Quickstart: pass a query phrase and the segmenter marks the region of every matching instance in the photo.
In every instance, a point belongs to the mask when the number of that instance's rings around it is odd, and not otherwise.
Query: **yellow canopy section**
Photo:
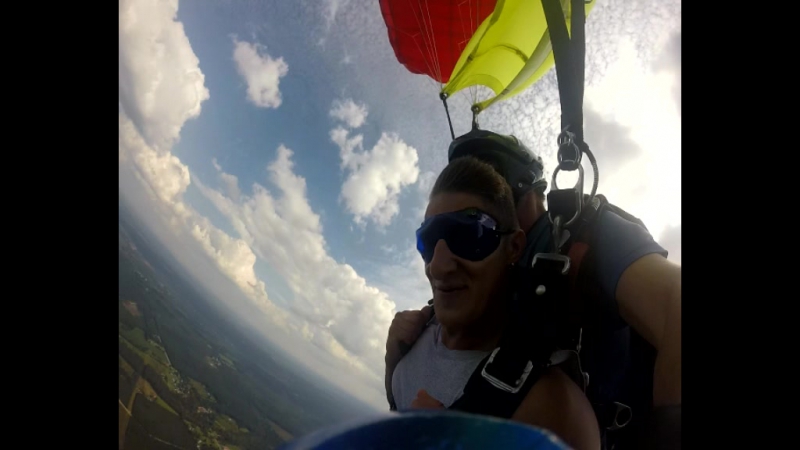
[[[453,71],[449,81],[442,90],[448,96],[467,88],[479,85],[487,86],[496,96],[477,103],[478,111],[482,111],[497,101],[511,97],[521,92],[538,80],[554,66],[554,58],[544,11],[540,0],[498,0],[494,12],[480,25],[463,51]],[[571,15],[570,0],[560,0],[565,15],[567,28],[570,32]],[[592,0],[585,7],[587,18],[596,1]]]

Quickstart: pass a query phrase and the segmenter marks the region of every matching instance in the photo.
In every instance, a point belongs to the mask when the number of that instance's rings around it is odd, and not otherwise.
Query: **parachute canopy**
[[[381,0],[381,8],[391,44],[399,61],[413,73],[426,74],[443,85],[441,92],[448,96],[471,87],[486,86],[495,96],[479,101],[473,93],[473,111],[480,112],[496,102],[519,94],[539,79],[554,66],[554,59],[544,11],[540,0],[503,0],[489,1],[467,0]],[[560,0],[569,30],[571,18],[570,0]],[[587,16],[595,4],[593,0],[585,8]],[[489,6],[495,6],[488,15]]]
[[[380,0],[381,12],[387,28],[389,39],[397,60],[411,72],[417,74],[425,74],[441,84],[447,83],[455,66],[467,44],[480,24],[494,11],[496,0]]]

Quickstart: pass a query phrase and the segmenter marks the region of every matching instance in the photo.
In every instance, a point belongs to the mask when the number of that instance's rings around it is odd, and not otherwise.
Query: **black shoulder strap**
[[[531,268],[518,267],[514,269],[513,285],[516,289],[510,307],[509,322],[497,348],[480,363],[466,384],[463,394],[449,409],[508,418],[512,416],[532,386],[551,364],[551,356],[556,349],[560,329],[564,322],[556,318],[565,317],[562,300],[568,288],[567,276],[569,268],[566,258],[554,254],[536,254]]]
[[[571,228],[573,234],[566,244],[567,256],[545,253],[536,254],[530,267],[515,267],[512,282],[515,287],[515,294],[510,313],[510,323],[497,348],[480,363],[469,379],[462,395],[449,409],[502,417],[511,417],[531,388],[552,362],[550,358],[557,349],[580,350],[580,330],[584,317],[580,293],[575,288],[584,256],[588,251],[591,235],[592,225],[607,203],[604,196],[598,194],[590,204],[588,199],[579,219]],[[577,384],[585,388],[585,380],[575,380]]]
[[[568,130],[575,135],[576,143],[583,143],[583,113],[585,49],[585,8],[586,0],[570,0],[571,16],[571,25],[568,31],[560,0],[541,0],[552,44],[561,106],[562,118],[561,122],[562,130]],[[575,155],[574,161],[579,163],[579,155]]]

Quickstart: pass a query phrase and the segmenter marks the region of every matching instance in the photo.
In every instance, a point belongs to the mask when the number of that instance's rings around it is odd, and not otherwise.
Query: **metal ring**
[[[557,152],[558,167],[560,168],[563,164],[568,163],[573,163],[579,166],[581,165],[582,155],[583,155],[582,151],[578,145],[571,141],[560,146]],[[566,147],[572,147],[574,150],[576,155],[576,159],[572,159],[564,160],[563,157],[562,150]],[[571,171],[576,169],[567,169]]]
[[[583,197],[584,187],[584,170],[582,165],[578,165],[578,173],[579,171],[578,181],[574,187],[578,190],[578,202],[577,206],[576,211],[572,218],[561,226],[567,227],[574,223],[580,215],[582,210]],[[554,170],[552,178],[552,182],[553,188],[557,190],[559,189],[556,181],[557,175],[560,170],[560,166]]]
[[[556,181],[557,175],[561,169],[559,164],[554,171],[552,177],[552,184],[554,189],[559,189]],[[581,189],[583,186],[584,170],[581,164],[578,167],[579,177],[578,182],[575,186],[581,185]],[[582,188],[580,193],[583,193]]]
[[[632,413],[631,408],[627,405],[618,402],[614,402],[615,408],[614,418],[613,422],[611,426],[607,427],[607,429],[613,431],[624,427],[631,421],[632,417]],[[618,422],[621,415],[625,418],[624,414],[628,413],[626,419],[622,423]]]
[[[572,147],[575,154],[575,159],[567,160],[570,162],[580,166],[583,153],[582,148],[577,144],[575,139],[576,137],[574,133],[568,130],[567,126],[560,134],[557,139],[558,146],[559,146],[556,156],[560,167],[566,162],[564,159],[563,153],[566,147]],[[571,171],[576,169],[570,169]]]

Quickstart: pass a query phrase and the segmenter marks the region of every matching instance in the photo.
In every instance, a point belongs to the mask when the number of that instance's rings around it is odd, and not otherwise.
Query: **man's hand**
[[[444,409],[444,405],[440,402],[431,396],[423,388],[417,392],[417,397],[412,401],[411,408],[416,409]]]
[[[415,310],[403,311],[396,314],[389,329],[386,347],[386,363],[393,362],[393,367],[417,340],[426,324],[430,320],[432,313],[432,307],[427,305],[420,310]]]
[[[420,310],[415,310],[403,311],[396,314],[389,329],[386,347],[385,364],[386,362],[385,383],[385,387],[388,401],[391,405],[393,403],[392,386],[392,375],[397,364],[403,356],[419,337],[425,325],[430,319],[433,312],[432,307],[427,305]]]

